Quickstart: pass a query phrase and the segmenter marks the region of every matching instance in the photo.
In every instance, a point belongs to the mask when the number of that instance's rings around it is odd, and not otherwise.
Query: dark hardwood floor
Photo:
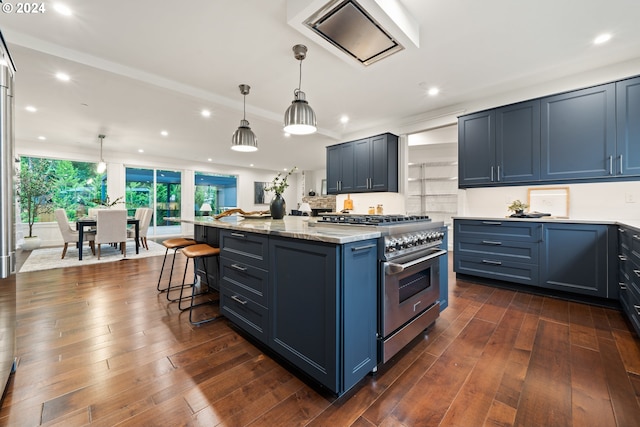
[[[554,426],[640,426],[640,341],[619,311],[458,281],[450,273],[450,305],[435,323],[374,376],[368,376],[345,396],[337,399],[304,382],[240,335],[224,318],[196,328],[189,325],[187,313],[179,313],[175,303],[170,303],[155,288],[162,257],[18,274],[17,321],[18,370],[11,378],[0,412],[0,425],[21,426],[181,426],[409,426]]]

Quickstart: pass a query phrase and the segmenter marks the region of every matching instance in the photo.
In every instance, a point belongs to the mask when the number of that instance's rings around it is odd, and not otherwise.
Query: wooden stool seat
[[[182,252],[185,256],[189,258],[202,257],[206,257],[219,255],[221,249],[214,247],[207,244],[194,244],[196,245],[191,245],[183,248]]]
[[[162,242],[162,245],[166,247],[168,249],[175,249],[197,244],[195,240],[187,238],[170,238],[172,239],[167,239]]]

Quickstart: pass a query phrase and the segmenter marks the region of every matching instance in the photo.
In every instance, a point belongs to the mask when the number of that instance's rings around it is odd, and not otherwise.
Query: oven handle
[[[439,250],[431,254],[411,261],[403,264],[399,264],[390,262],[384,262],[384,269],[385,275],[396,274],[400,273],[406,269],[421,263],[440,256],[445,254],[448,252],[445,250]]]

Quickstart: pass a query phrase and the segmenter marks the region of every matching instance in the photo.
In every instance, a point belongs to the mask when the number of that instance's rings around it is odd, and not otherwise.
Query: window
[[[214,215],[237,206],[237,177],[232,175],[210,174],[199,172],[195,172],[194,178],[195,182],[194,204],[195,216],[207,215],[209,213],[201,210],[202,206],[206,203],[211,207],[211,214]]]
[[[106,198],[106,173],[100,174],[96,172],[96,163],[81,162],[65,160],[59,160],[22,156],[20,160],[20,170],[19,179],[23,178],[28,171],[37,171],[39,176],[44,179],[44,186],[41,194],[34,194],[30,202],[37,204],[34,211],[35,217],[35,222],[55,222],[53,211],[58,208],[62,208],[66,210],[69,220],[74,221],[79,217],[86,215],[88,209],[101,204]],[[22,223],[28,222],[28,201],[21,198],[20,193],[17,198],[20,202],[20,214]],[[21,188],[18,184],[18,194]]]

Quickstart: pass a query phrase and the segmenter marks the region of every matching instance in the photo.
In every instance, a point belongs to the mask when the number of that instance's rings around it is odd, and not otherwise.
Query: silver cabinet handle
[[[502,242],[495,241],[491,241],[483,240],[482,242],[483,244],[492,245],[502,245]]]
[[[627,287],[625,283],[619,283],[619,286],[620,290],[627,290]]]
[[[635,305],[634,303],[634,306],[633,306],[636,311],[639,316],[640,314],[640,305]]]
[[[619,260],[622,261],[627,261],[627,259],[626,255],[621,254],[619,255],[618,256]]]
[[[502,225],[502,223],[498,221],[483,221],[482,223],[486,225]]]
[[[500,166],[499,164],[497,167],[497,181],[499,182],[501,181]]]
[[[640,277],[640,270],[634,269],[633,268],[633,272],[637,275],[635,276]]]
[[[237,296],[236,295],[232,295],[231,298],[232,299],[242,305],[246,305],[248,301],[247,300],[243,300]]]
[[[613,175],[614,171],[613,170],[613,156],[610,155],[609,158],[609,175]]]
[[[374,244],[371,244],[369,245],[354,247],[351,248],[353,252],[375,248],[378,246]]]
[[[494,166],[491,166],[491,172],[490,170],[491,175],[490,180],[492,183],[494,180]]]
[[[635,233],[632,238],[636,240],[640,240],[640,236],[639,235],[635,235]]]
[[[502,265],[502,262],[498,261],[491,260],[487,260],[483,259],[482,262],[482,263],[492,265]]]
[[[623,157],[622,153],[619,157],[619,174],[624,174],[623,169]]]
[[[244,272],[247,271],[247,268],[237,264],[231,264],[231,267],[236,270]]]
[[[240,233],[233,232],[232,231],[231,236],[244,238],[245,236],[244,234]]]

